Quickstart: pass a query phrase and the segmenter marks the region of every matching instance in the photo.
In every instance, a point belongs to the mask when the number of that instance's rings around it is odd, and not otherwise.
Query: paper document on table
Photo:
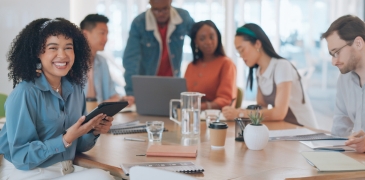
[[[360,171],[365,170],[365,165],[354,159],[344,154],[339,152],[334,152],[315,151],[311,152],[303,152],[301,153],[308,162],[311,165],[315,167],[319,171]]]
[[[347,138],[345,138],[334,136],[329,134],[321,133],[317,133],[308,129],[304,128],[300,128],[301,129],[276,130],[269,131],[269,140],[274,141],[280,140],[293,141],[301,141],[320,140],[347,140]]]
[[[316,134],[317,133],[313,131],[305,128],[300,128],[296,129],[292,129],[278,130],[270,130],[269,132],[269,136],[270,138],[275,137],[293,136],[302,135]]]
[[[315,141],[299,141],[303,144],[306,145],[314,150],[325,150],[342,151],[355,151],[355,149],[351,147],[345,145],[345,141],[347,140],[317,140]]]

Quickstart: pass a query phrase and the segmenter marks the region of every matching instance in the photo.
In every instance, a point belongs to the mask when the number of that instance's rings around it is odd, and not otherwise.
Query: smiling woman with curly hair
[[[94,145],[100,133],[107,133],[114,118],[100,114],[84,124],[86,109],[85,96],[83,90],[87,72],[89,67],[90,51],[87,41],[81,32],[74,24],[63,18],[51,19],[44,18],[35,20],[26,26],[15,38],[8,54],[9,68],[9,79],[13,79],[13,90],[5,102],[6,122],[4,127],[0,132],[0,152],[4,157],[0,157],[2,161],[0,168],[0,179],[51,179],[55,178],[66,179],[112,179],[106,172],[98,169],[85,169],[71,164],[76,152],[82,152],[90,150]]]
[[[90,50],[87,42],[83,35],[75,25],[70,23],[65,23],[67,20],[60,18],[53,21],[45,26],[41,26],[50,19],[42,18],[34,21],[27,25],[14,40],[8,53],[9,69],[10,70],[9,79],[13,79],[13,87],[23,80],[26,81],[34,81],[37,76],[36,69],[36,65],[40,62],[39,55],[45,52],[46,48],[46,41],[49,36],[54,36],[63,35],[67,38],[72,38],[75,57],[75,61],[70,71],[66,76],[69,81],[83,86],[89,66],[88,65],[88,61],[90,57]]]

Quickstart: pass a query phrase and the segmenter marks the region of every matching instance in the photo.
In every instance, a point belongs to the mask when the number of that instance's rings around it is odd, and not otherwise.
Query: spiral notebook
[[[129,171],[131,167],[136,166],[143,166],[156,168],[169,171],[184,173],[200,173],[204,172],[204,169],[200,166],[196,165],[192,162],[147,162],[145,163],[133,163],[129,164],[125,163],[121,164],[121,168],[122,168],[125,174],[125,175],[129,176]]]
[[[119,129],[110,129],[110,131],[108,131],[114,135],[125,134],[141,133],[143,133],[147,132],[146,127],[138,127],[140,128],[135,128]],[[165,127],[163,131],[165,132],[168,131]]]
[[[147,132],[145,123],[141,123],[141,122],[137,120],[135,121],[129,122],[120,124],[112,125],[109,131],[109,133],[111,133],[115,135],[122,134],[123,134],[142,133]],[[164,132],[168,130],[164,128]]]

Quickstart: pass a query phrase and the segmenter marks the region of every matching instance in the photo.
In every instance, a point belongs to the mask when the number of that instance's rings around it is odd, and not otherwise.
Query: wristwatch
[[[63,135],[62,139],[65,147],[66,148],[70,147],[72,145],[72,141],[71,143],[66,142],[66,139],[65,141],[64,136],[67,132],[66,130],[63,134]]]

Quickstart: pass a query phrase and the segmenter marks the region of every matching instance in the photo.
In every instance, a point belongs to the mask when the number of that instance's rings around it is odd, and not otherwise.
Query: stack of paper
[[[302,152],[301,154],[305,157],[309,164],[313,166],[319,170],[317,171],[358,171],[365,170],[365,165],[361,163],[350,157],[349,157],[342,153],[338,152],[322,152],[324,151],[319,152],[313,151],[315,152]]]
[[[338,137],[323,133],[317,133],[308,129],[304,128],[299,128],[301,129],[293,129],[281,130],[277,130],[269,131],[269,140],[272,141],[282,140],[291,141],[302,141],[321,140],[347,140],[347,138]]]
[[[306,145],[314,150],[326,150],[343,151],[355,151],[355,149],[345,145],[345,141],[347,140],[318,140],[314,141],[300,141],[301,143]]]

